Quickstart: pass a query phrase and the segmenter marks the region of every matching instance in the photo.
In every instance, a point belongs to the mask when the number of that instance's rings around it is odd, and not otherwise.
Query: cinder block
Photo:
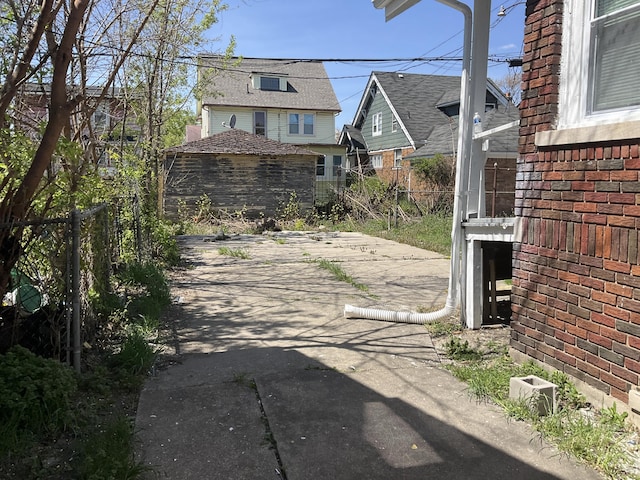
[[[509,398],[514,400],[523,399],[533,402],[533,408],[538,410],[539,415],[545,415],[556,412],[556,399],[557,385],[534,375],[523,377],[514,377],[510,378]]]

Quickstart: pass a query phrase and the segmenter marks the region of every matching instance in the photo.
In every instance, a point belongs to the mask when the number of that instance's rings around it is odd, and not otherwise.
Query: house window
[[[392,121],[391,128],[391,132],[394,133],[398,131],[398,121],[395,115],[392,115]]]
[[[402,157],[402,150],[400,149],[395,149],[394,152],[394,168],[399,168],[401,167]]]
[[[260,79],[260,89],[270,91],[280,91],[280,79],[277,77],[271,77],[262,76]]]
[[[325,174],[325,158],[324,156],[317,158],[316,169],[316,175],[319,176],[324,176]]]
[[[262,111],[256,111],[253,115],[253,120],[254,134],[259,135],[266,136],[266,112]]]
[[[289,113],[289,135],[299,135],[301,131],[303,135],[314,135],[315,115],[313,114],[309,114]]]
[[[333,176],[336,177],[340,176],[341,174],[342,160],[342,156],[338,155],[334,155],[333,158]]]
[[[109,124],[108,119],[108,104],[104,103],[100,103],[96,108],[92,116],[92,126],[94,130],[100,131],[104,131],[108,128]]]
[[[370,157],[371,161],[371,166],[376,169],[380,169],[383,168],[383,161],[382,154],[375,154]]]
[[[640,64],[637,60],[640,56],[640,0],[571,0],[565,11],[563,27],[563,42],[558,127],[563,128],[590,126],[634,120],[640,120],[640,91],[637,87],[637,80],[640,76]]]
[[[377,136],[382,134],[382,115],[381,113],[377,113],[372,116],[372,134],[373,136]]]
[[[590,111],[595,112],[607,110],[632,107],[640,105],[640,90],[637,85],[637,80],[640,75],[640,64],[638,60],[640,53],[640,0],[596,0],[591,22],[590,54],[593,59],[590,86]]]

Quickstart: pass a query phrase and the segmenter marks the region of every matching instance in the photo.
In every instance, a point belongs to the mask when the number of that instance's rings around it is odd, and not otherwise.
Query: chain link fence
[[[103,326],[92,305],[93,300],[111,291],[113,267],[119,262],[122,250],[124,223],[120,210],[103,204],[83,211],[74,211],[67,217],[42,219],[26,222],[0,225],[0,235],[3,239],[20,233],[20,238],[15,238],[21,247],[19,259],[12,269],[9,287],[3,298],[0,313],[0,353],[4,353],[14,345],[21,345],[42,356],[67,362],[79,370],[82,347],[93,344]]]

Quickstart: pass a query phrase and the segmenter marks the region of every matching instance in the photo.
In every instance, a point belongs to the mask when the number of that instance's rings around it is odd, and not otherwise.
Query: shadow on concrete
[[[335,236],[324,242],[295,237],[284,244],[253,238],[233,244],[249,250],[249,260],[219,256],[216,245],[191,239],[191,244],[183,245],[194,268],[173,275],[173,291],[182,299],[166,314],[174,335],[171,359],[176,362],[147,381],[140,398],[136,424],[141,440],[141,457],[156,468],[160,478],[181,479],[414,479],[597,479],[601,477],[536,439],[526,425],[507,421],[499,409],[471,400],[462,384],[441,368],[432,340],[423,326],[343,319],[344,303],[393,308],[410,305],[438,306],[446,293],[447,261],[414,251],[375,240],[370,246],[362,236],[351,236],[340,245]],[[369,285],[370,292],[361,292],[311,263],[308,258],[341,258],[341,266],[358,281]]]
[[[159,373],[158,377],[148,382],[140,400],[137,426],[144,444],[144,460],[155,466],[161,478],[259,479],[263,478],[312,479],[548,479],[601,478],[531,438],[531,433],[517,424],[508,424],[501,413],[488,406],[470,401],[462,385],[441,369],[426,367],[391,373],[375,370],[347,373],[338,372],[297,351],[275,348],[257,349],[186,355],[182,363]]]

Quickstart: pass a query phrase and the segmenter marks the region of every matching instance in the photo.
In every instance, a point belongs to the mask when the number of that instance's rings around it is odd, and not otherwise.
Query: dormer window
[[[273,91],[277,91],[281,90],[280,85],[280,80],[278,77],[260,76],[260,89],[263,90]]]
[[[251,75],[251,80],[253,88],[265,91],[283,91],[285,92],[289,90],[289,86],[285,73],[285,75],[273,73],[269,73],[253,72]]]

